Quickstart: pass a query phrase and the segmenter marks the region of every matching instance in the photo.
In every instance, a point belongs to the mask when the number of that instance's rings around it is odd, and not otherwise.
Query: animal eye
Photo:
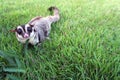
[[[22,34],[22,30],[21,29],[17,29],[17,33],[20,34]]]
[[[29,32],[32,32],[32,27],[27,27],[27,31]]]

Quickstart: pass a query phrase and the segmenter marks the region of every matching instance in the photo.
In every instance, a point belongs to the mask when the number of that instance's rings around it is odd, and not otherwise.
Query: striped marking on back
[[[43,18],[39,16],[34,18],[28,23],[30,24],[35,21],[41,19],[39,18]]]

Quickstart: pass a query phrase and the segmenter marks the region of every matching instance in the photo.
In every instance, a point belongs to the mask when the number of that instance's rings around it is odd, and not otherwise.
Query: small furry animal
[[[35,45],[38,44],[42,42],[46,39],[49,39],[49,34],[51,30],[51,24],[54,22],[58,21],[60,19],[59,12],[58,8],[57,7],[53,7],[53,6],[47,9],[50,11],[53,11],[53,15],[45,17],[41,17],[39,16],[34,18],[30,20],[27,24],[18,26],[16,29],[10,31],[15,32],[17,40],[22,43],[25,43],[28,39],[28,43],[33,44],[31,45]]]

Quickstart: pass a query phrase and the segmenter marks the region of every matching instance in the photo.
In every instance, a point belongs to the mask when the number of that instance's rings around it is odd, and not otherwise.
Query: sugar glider
[[[23,25],[21,25],[17,26],[17,28],[13,30],[10,31],[15,32],[17,40],[22,43],[25,43],[28,39],[28,43],[32,44],[33,45],[39,44],[40,43],[44,41],[44,40],[49,38],[49,34],[51,30],[51,24],[54,22],[58,21],[60,18],[59,11],[57,7],[53,7],[53,6],[47,9],[50,11],[53,11],[53,15],[52,15],[45,17],[40,17],[42,16],[35,17],[28,22],[27,24]]]

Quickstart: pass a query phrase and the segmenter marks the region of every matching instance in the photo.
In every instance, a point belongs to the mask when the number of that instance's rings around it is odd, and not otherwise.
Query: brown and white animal
[[[49,37],[49,34],[51,30],[51,24],[54,22],[58,21],[60,19],[59,12],[58,8],[54,7],[52,7],[48,8],[49,11],[53,11],[53,15],[52,16],[42,17],[39,16],[34,18],[30,20],[27,24],[18,26],[16,29],[10,31],[15,32],[17,40],[22,43],[25,43],[28,39],[28,43],[32,44],[33,45],[39,44],[40,43],[46,39],[50,38]]]

